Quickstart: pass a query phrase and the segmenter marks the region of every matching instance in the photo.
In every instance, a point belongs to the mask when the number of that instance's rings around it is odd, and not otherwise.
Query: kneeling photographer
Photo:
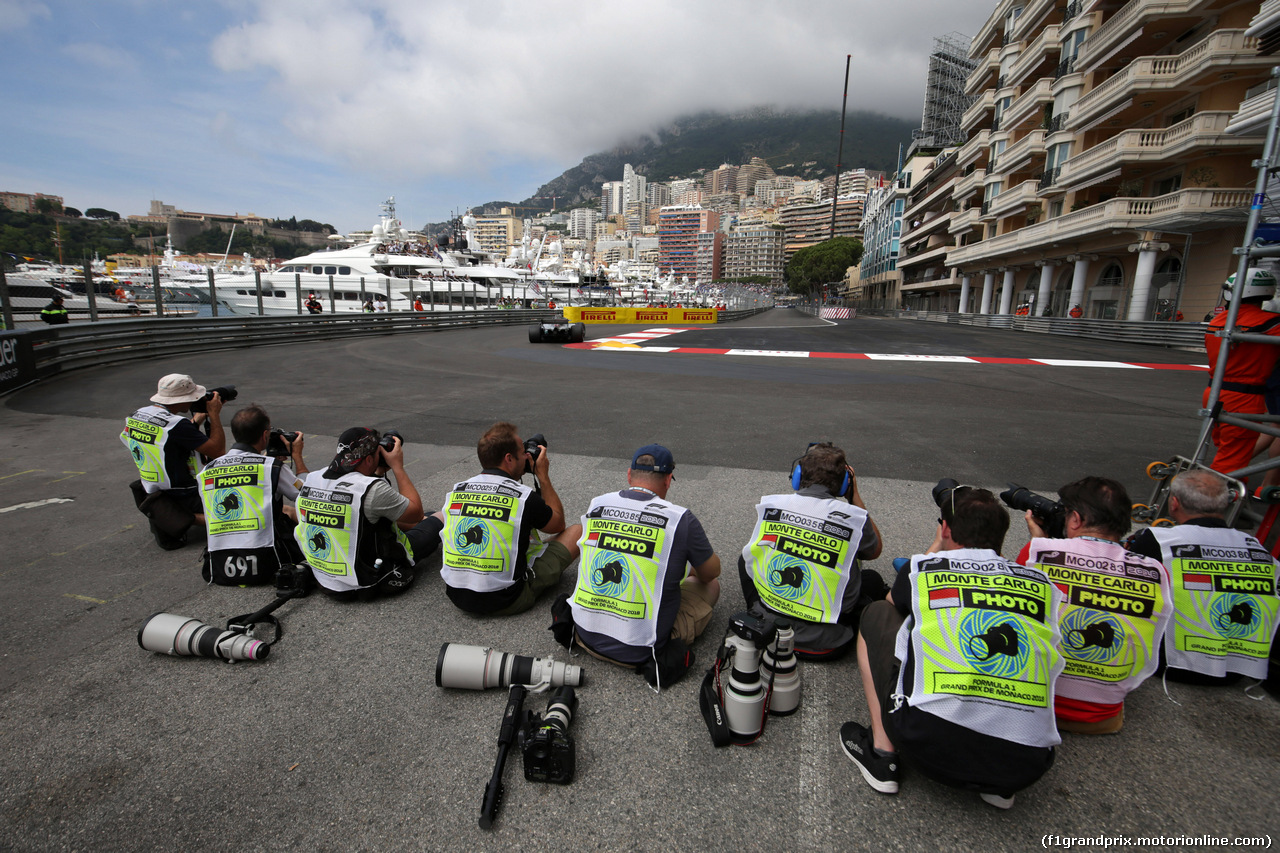
[[[1131,501],[1122,483],[1092,475],[1060,487],[1057,511],[1041,515],[1061,518],[1063,536],[1049,539],[1029,502],[1024,516],[1032,539],[1019,555],[1017,562],[1043,570],[1068,596],[1060,615],[1065,670],[1058,682],[1055,706],[1059,729],[1080,734],[1107,734],[1119,731],[1124,723],[1124,696],[1157,670],[1159,645],[1173,609],[1173,593],[1167,569],[1157,560],[1129,552],[1119,542],[1130,530]],[[1026,496],[1025,489],[1001,495],[1014,508],[1024,508],[1016,498]],[[1031,493],[1044,505],[1052,503]]]
[[[840,659],[853,647],[860,613],[871,600],[883,598],[888,587],[874,570],[862,570],[860,560],[876,559],[883,550],[878,529],[859,492],[856,476],[842,449],[828,442],[810,444],[805,453],[793,463],[790,484],[795,494],[764,495],[756,507],[757,524],[737,563],[743,591],[750,613],[762,618],[788,617],[795,631],[795,653],[801,659],[816,661]]]
[[[237,411],[230,425],[235,442],[229,451],[212,462],[199,474],[200,496],[207,521],[208,541],[201,573],[206,581],[221,585],[255,585],[273,583],[280,565],[301,562],[302,555],[293,538],[296,515],[290,504],[297,499],[302,483],[300,476],[309,473],[302,456],[304,441],[302,434],[273,431],[268,413],[256,404]],[[283,463],[285,458],[291,458],[292,468]]]
[[[393,431],[381,436],[376,430],[356,426],[341,433],[333,460],[326,470],[307,475],[297,500],[298,522],[294,536],[320,587],[331,596],[345,600],[382,594],[400,594],[409,588],[415,580],[414,562],[426,558],[438,548],[443,519],[440,513],[424,514],[420,496],[404,468],[402,438]],[[384,477],[389,470],[395,476],[395,489]]]

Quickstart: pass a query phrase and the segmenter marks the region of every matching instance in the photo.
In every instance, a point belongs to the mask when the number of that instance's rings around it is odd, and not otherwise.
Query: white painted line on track
[[[60,503],[73,502],[73,499],[61,498],[52,498],[43,500],[18,504],[0,508],[0,514],[23,509],[36,508],[47,505]]]

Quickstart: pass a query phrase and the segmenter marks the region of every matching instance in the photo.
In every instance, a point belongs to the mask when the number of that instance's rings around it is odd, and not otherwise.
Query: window
[[[1062,215],[1064,206],[1064,201],[1060,199],[1053,202],[1049,206],[1049,211],[1048,218],[1056,218]]]
[[[321,275],[323,267],[319,266],[312,266],[311,269],[311,273],[315,275]]]
[[[340,266],[338,269],[338,274],[346,276],[351,274],[351,268],[347,266]]]
[[[1181,173],[1161,180],[1156,182],[1154,195],[1159,196],[1176,192],[1181,189]]]
[[[325,266],[324,269],[324,274],[329,275],[333,275],[337,274],[337,266]]]

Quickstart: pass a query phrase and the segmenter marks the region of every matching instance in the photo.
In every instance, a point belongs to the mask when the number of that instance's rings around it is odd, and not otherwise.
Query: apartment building
[[[569,232],[572,237],[586,239],[593,239],[595,234],[595,226],[599,219],[599,212],[591,208],[574,208],[569,215]]]
[[[0,206],[19,213],[34,213],[36,209],[36,201],[40,199],[46,199],[55,204],[60,211],[63,207],[63,197],[39,193],[35,194],[6,191],[0,193]]]
[[[672,205],[661,209],[659,215],[658,233],[659,245],[659,268],[662,273],[673,273],[678,277],[688,276],[693,281],[697,276],[698,233],[718,231],[719,215],[714,211],[704,209],[697,205]]]
[[[785,231],[785,258],[788,262],[796,251],[826,240],[833,236],[861,237],[867,194],[856,193],[836,200],[834,212],[835,218],[834,236],[832,232],[833,204],[829,201],[796,203],[785,205],[778,210],[778,221]]]
[[[926,161],[908,188],[902,222],[902,233],[897,267],[901,274],[900,291],[903,307],[912,310],[963,311],[968,309],[961,306],[958,292],[961,283],[946,257],[956,245],[956,238],[949,230],[952,211],[952,194],[959,171],[957,164],[958,147],[919,151],[913,147],[911,157],[919,153]]]
[[[523,220],[513,212],[511,208],[504,207],[496,214],[473,214],[475,219],[474,236],[476,245],[470,248],[506,255],[509,247],[519,243],[523,235]]]
[[[697,246],[695,258],[696,282],[701,284],[715,281],[721,278],[724,253],[724,232],[717,230],[697,233]]]
[[[1177,308],[1196,320],[1216,305],[1221,282],[1235,269],[1234,247],[1242,240],[1256,173],[1251,163],[1261,151],[1261,136],[1233,135],[1226,128],[1269,75],[1275,59],[1259,54],[1257,39],[1245,34],[1260,6],[1228,0],[1094,0],[1001,0],[973,41],[969,56],[976,63],[965,90],[977,98],[961,119],[967,141],[958,149],[949,232],[958,242],[945,261],[977,295],[977,310],[1088,317],[1139,320],[1170,317]]]
[[[771,284],[782,285],[786,260],[784,228],[761,222],[747,225],[741,225],[727,235],[725,245],[724,278],[736,279],[752,276],[764,276],[769,278]]]
[[[871,308],[899,308],[899,287],[902,275],[897,266],[901,242],[902,220],[915,160],[910,159],[894,179],[868,193],[862,228],[864,252],[860,263],[856,293],[861,306]],[[851,287],[849,294],[854,297],[856,291]]]

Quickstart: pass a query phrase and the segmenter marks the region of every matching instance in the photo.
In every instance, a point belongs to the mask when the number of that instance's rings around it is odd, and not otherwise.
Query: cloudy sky
[[[60,194],[68,206],[144,214],[153,197],[186,210],[318,219],[345,230],[372,226],[383,198],[395,195],[400,216],[411,228],[492,199],[519,200],[584,157],[693,111],[761,106],[839,108],[846,54],[852,54],[849,110],[865,109],[918,120],[932,38],[952,32],[973,36],[996,5],[989,0],[593,0],[586,2],[387,0],[0,0],[0,76],[5,80],[4,131],[0,139],[0,190]]]

